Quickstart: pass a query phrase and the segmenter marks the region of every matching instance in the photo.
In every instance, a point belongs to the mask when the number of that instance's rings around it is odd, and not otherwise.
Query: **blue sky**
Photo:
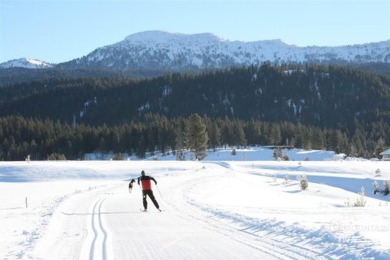
[[[209,32],[229,40],[251,41],[279,39],[287,43],[302,46],[337,46],[390,40],[390,0],[346,0],[342,1],[330,0],[275,0],[271,1],[253,0],[200,0],[196,1],[180,0],[171,1],[161,0],[133,0],[129,1],[119,0],[108,1],[104,0],[33,1],[13,0],[0,0],[0,63],[12,59],[24,57],[34,58],[53,63],[63,62],[86,55],[94,49],[121,41],[130,34],[150,30],[161,30],[171,32],[188,34]]]

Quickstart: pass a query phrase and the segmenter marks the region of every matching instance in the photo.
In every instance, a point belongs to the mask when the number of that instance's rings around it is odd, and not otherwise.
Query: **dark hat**
[[[143,169],[141,172],[141,175],[145,175],[145,173]]]

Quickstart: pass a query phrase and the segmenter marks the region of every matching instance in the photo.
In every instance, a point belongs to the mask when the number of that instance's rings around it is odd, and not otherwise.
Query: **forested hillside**
[[[9,85],[0,88],[0,116],[6,118],[2,123],[0,131],[3,142],[1,149],[1,159],[16,159],[9,154],[12,145],[19,146],[22,141],[27,148],[34,139],[35,145],[41,146],[43,141],[47,144],[48,139],[61,144],[58,147],[40,151],[38,157],[42,158],[52,153],[60,152],[72,158],[80,157],[84,152],[105,151],[145,153],[157,149],[163,151],[174,148],[179,128],[185,131],[185,122],[190,115],[196,113],[208,120],[209,147],[214,146],[211,135],[219,132],[221,137],[217,144],[243,145],[247,144],[276,145],[293,145],[299,147],[322,149],[330,149],[340,152],[369,157],[373,155],[378,144],[382,146],[389,144],[390,100],[390,78],[344,67],[307,65],[303,66],[275,66],[265,65],[238,68],[194,74],[171,74],[167,76],[144,80],[132,80],[121,78],[54,79]],[[44,134],[45,138],[30,138],[36,134],[36,130],[28,130],[32,134],[12,140],[11,135],[23,129],[22,125],[34,124],[43,125],[41,129],[58,129]],[[146,142],[142,143],[124,145],[123,136],[150,132],[154,132],[161,140],[149,137],[135,138],[136,142]],[[72,138],[62,136],[68,132],[89,145],[78,145]],[[8,131],[6,124],[10,124],[10,119],[27,123],[15,123],[16,131]],[[337,134],[338,140],[336,145],[328,139],[333,134]],[[227,122],[235,122],[238,128],[226,128]],[[95,139],[88,141],[86,132],[94,133]],[[119,147],[115,148],[112,135],[117,137]],[[227,138],[229,131],[232,138],[240,141],[231,142]],[[156,118],[153,123],[146,123],[147,118]],[[280,133],[280,138],[271,138],[275,133]],[[19,158],[27,151],[17,152]],[[290,126],[282,130],[284,124]]]
[[[293,67],[274,67],[267,64],[260,67],[237,68],[194,75],[188,74],[172,74],[168,76],[139,81],[124,79],[104,79],[94,78],[38,81],[0,88],[0,116],[19,115],[27,117],[56,120],[70,124],[74,121],[91,125],[112,125],[126,123],[148,113],[162,114],[168,117],[187,116],[196,113],[214,118],[225,117],[246,120],[253,119],[272,122],[287,121],[324,127],[343,127],[351,130],[356,119],[363,122],[390,121],[390,79],[385,77],[354,70],[344,67],[321,67],[315,66]]]

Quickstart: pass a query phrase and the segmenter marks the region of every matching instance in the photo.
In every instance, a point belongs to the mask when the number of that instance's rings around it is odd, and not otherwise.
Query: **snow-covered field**
[[[220,150],[210,153],[205,161],[175,161],[171,155],[158,160],[128,161],[62,161],[0,162],[0,259],[390,259],[390,196],[373,195],[373,181],[377,180],[382,187],[382,180],[390,180],[390,162],[354,160],[335,160],[331,152],[294,150],[286,151],[291,161],[272,161],[272,150],[257,148],[237,151],[237,155],[232,156],[230,150]],[[142,204],[141,191],[137,184],[130,194],[127,186],[130,179],[138,177],[142,169],[155,178],[159,183],[154,188],[154,193],[164,212],[158,212],[149,200],[148,213],[141,212]],[[309,190],[301,190],[295,178],[304,173],[309,179]],[[352,207],[354,203],[361,197],[358,193],[365,187],[365,207]],[[378,168],[381,173],[379,177],[374,173]]]

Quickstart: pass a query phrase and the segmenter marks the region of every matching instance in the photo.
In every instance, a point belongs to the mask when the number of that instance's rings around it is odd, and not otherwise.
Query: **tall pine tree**
[[[196,159],[201,160],[206,156],[206,150],[208,141],[208,137],[206,129],[206,126],[203,121],[201,117],[197,114],[192,114],[194,115],[191,115],[187,123],[187,131],[188,147],[195,156]]]

